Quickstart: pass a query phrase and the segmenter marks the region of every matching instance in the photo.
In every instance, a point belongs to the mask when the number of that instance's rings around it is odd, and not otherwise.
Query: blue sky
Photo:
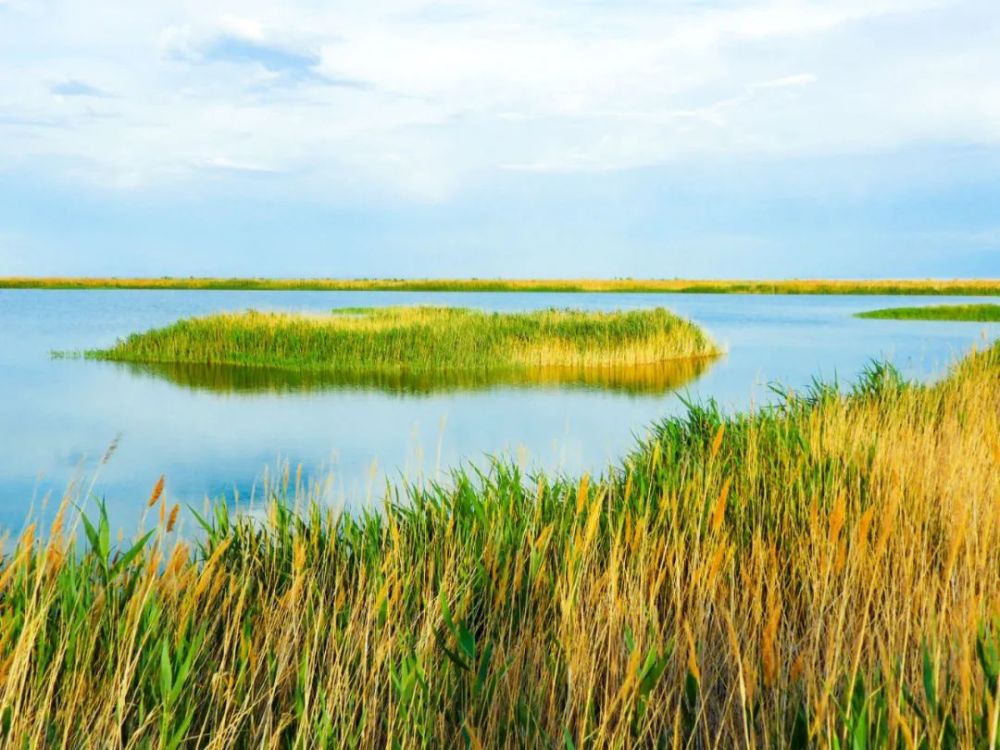
[[[571,2],[375,0],[368,2],[191,2],[149,3],[0,0],[0,274],[762,277],[817,276],[1000,276],[1000,8],[994,0],[885,0],[697,2]]]

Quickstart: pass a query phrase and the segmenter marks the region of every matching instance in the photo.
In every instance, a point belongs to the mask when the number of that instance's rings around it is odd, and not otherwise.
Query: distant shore
[[[860,318],[900,320],[977,322],[1000,322],[1000,305],[992,304],[969,304],[965,305],[939,305],[920,307],[903,307],[882,309],[862,312],[855,315]]]
[[[307,278],[298,279],[178,277],[0,277],[0,289],[124,289],[290,291],[416,291],[441,292],[674,293],[724,294],[729,293],[776,294],[926,295],[1000,296],[1000,279],[809,280],[805,279],[773,280],[649,279],[620,278],[616,279],[406,279],[376,278],[367,279]]]

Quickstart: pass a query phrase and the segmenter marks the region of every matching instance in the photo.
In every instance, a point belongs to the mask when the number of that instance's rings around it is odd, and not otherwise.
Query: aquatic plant
[[[377,376],[459,372],[528,375],[532,370],[562,368],[570,371],[619,369],[658,364],[666,361],[717,355],[719,349],[698,327],[661,308],[619,312],[590,312],[554,309],[520,313],[489,313],[471,309],[440,307],[390,307],[336,312],[328,315],[250,312],[214,315],[180,321],[167,327],[130,336],[110,349],[87,352],[86,357],[126,362],[225,365],[323,371],[356,379],[357,372]]]
[[[877,319],[944,321],[1000,322],[1000,304],[982,304],[946,305],[888,308],[858,313],[855,317]]]
[[[0,565],[0,736],[13,747],[565,747],[997,747],[1000,697],[1000,343],[965,360],[944,381],[927,387],[904,383],[886,367],[873,367],[852,394],[826,388],[787,397],[776,407],[732,416],[707,403],[660,424],[652,437],[602,478],[525,476],[504,460],[485,473],[458,472],[440,487],[390,487],[384,506],[351,516],[314,502],[321,492],[288,470],[268,485],[264,505],[180,510],[201,532],[185,538],[170,530],[169,485],[153,490],[154,530],[115,542],[104,506],[89,500],[83,539],[74,541],[69,496],[44,539],[30,524]]]

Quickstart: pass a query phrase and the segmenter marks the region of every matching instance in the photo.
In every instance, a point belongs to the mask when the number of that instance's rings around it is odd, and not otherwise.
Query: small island
[[[934,321],[980,322],[1000,322],[1000,304],[976,304],[923,306],[888,308],[858,313],[855,317],[874,319]]]
[[[424,374],[466,372],[529,373],[540,368],[566,368],[578,371],[602,371],[713,357],[720,353],[720,347],[696,325],[662,308],[631,311],[599,312],[553,309],[531,312],[501,313],[449,307],[342,308],[326,314],[248,311],[185,319],[168,326],[129,336],[110,348],[84,352],[86,358],[134,363],[220,365],[333,373]]]

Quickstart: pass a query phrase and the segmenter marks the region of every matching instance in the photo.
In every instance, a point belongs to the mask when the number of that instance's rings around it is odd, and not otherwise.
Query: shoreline
[[[1000,279],[887,279],[881,280],[811,279],[763,280],[659,279],[364,279],[309,278],[295,279],[189,277],[0,277],[0,289],[83,290],[298,291],[364,291],[550,293],[662,293],[687,294],[886,295],[1000,296]]]

